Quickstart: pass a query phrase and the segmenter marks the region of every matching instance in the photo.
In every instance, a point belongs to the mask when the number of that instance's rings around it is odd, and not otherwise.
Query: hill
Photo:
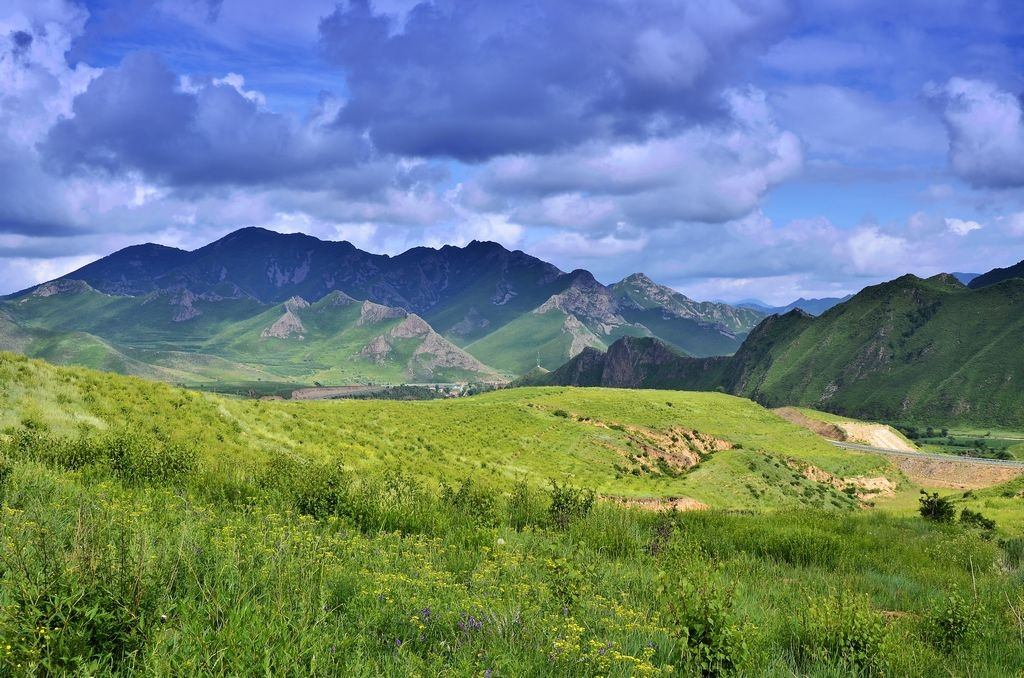
[[[488,242],[473,242],[465,247],[415,248],[394,257],[367,253],[346,242],[330,242],[300,234],[284,234],[248,227],[192,252],[150,244],[129,247],[53,281],[12,296],[3,304],[11,320],[24,329],[89,333],[136,360],[150,362],[139,350],[197,354],[198,363],[213,354],[292,379],[345,378],[441,380],[454,377],[460,368],[472,379],[493,378],[490,366],[512,375],[525,373],[538,364],[553,369],[586,346],[604,348],[621,336],[658,336],[692,355],[714,355],[735,352],[743,336],[762,316],[750,310],[692,301],[639,275],[607,288],[585,270],[564,273],[541,259]],[[430,327],[430,341],[451,358],[459,354],[448,343],[467,350],[480,364],[472,365],[461,355],[463,367],[447,372],[404,364],[385,369],[329,370],[320,363],[306,370],[302,362],[283,367],[281,359],[327,355],[323,351],[286,351],[276,356],[277,366],[261,361],[273,357],[267,346],[281,342],[248,342],[249,356],[219,341],[219,335],[240,336],[291,299],[314,305],[335,293],[413,314]],[[360,361],[362,347],[344,342],[354,353],[329,352],[343,366]],[[305,336],[306,346],[325,346]]]
[[[246,298],[196,297],[187,292],[154,291],[139,297],[104,294],[82,281],[63,280],[44,285],[2,305],[9,337],[1,346],[63,364],[75,364],[178,383],[209,386],[271,382],[310,384],[320,381],[339,383],[494,380],[498,374],[436,333],[424,320],[405,310],[367,302],[360,303],[336,291],[311,304],[298,297],[270,306]]]
[[[867,289],[816,318],[797,311],[766,319],[748,336],[740,350],[730,358],[695,360],[675,355],[654,343],[626,340],[600,360],[588,354],[542,378],[542,383],[586,383],[596,385],[627,385],[664,388],[717,389],[754,399],[769,406],[800,405],[868,419],[942,424],[959,422],[1020,428],[1024,425],[1024,392],[1018,387],[1024,377],[1024,358],[1019,338],[1024,330],[1024,280],[1013,279],[972,291],[950,276],[938,276],[925,280],[910,275]],[[604,360],[598,379],[593,365]]]
[[[998,536],[967,521],[940,524],[867,507],[883,500],[890,467],[878,457],[842,452],[749,401],[721,394],[589,389],[515,389],[455,401],[364,403],[266,402],[223,398],[145,381],[0,354],[0,545],[4,586],[0,587],[0,672],[5,674],[118,675],[294,674],[353,675],[697,675],[704,671],[767,675],[998,675],[1024,662],[1013,617],[1022,598],[1020,540],[1007,530],[1020,525],[1019,482],[950,498],[955,509],[997,510]],[[659,512],[644,509],[707,505],[745,509]]]
[[[978,289],[999,283],[1000,282],[1016,278],[1024,278],[1024,260],[1012,266],[1004,268],[996,268],[986,273],[977,276],[971,279],[968,285],[971,289]]]
[[[811,433],[780,418],[748,400],[716,393],[645,392],[633,393],[617,390],[511,389],[463,399],[419,402],[381,401],[273,402],[238,400],[180,390],[161,384],[74,368],[60,368],[4,353],[0,361],[0,429],[26,425],[64,435],[77,435],[82,429],[100,432],[128,426],[138,426],[167,440],[198,443],[211,467],[227,465],[243,472],[283,454],[321,460],[342,458],[354,470],[374,470],[393,462],[432,483],[478,471],[482,481],[503,488],[525,478],[540,486],[550,477],[564,477],[608,495],[655,498],[684,497],[713,506],[738,508],[758,505],[851,507],[848,495],[806,480],[790,485],[794,470],[780,462],[814,466],[840,478],[887,475],[891,469],[883,458],[839,451]],[[292,421],[302,421],[302,436],[291,435]]]

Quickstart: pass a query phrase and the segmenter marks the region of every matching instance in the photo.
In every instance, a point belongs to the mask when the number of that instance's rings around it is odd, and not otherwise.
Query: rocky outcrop
[[[93,290],[86,282],[78,280],[56,280],[37,286],[27,298],[45,298],[61,294],[70,294],[91,291]]]
[[[284,303],[284,314],[269,327],[260,334],[262,339],[276,338],[281,339],[292,339],[303,340],[306,331],[299,316],[297,315],[298,311],[309,307],[309,303],[300,297],[293,297]]]
[[[574,358],[554,371],[522,381],[523,385],[548,385],[593,386],[629,388],[680,388],[696,390],[712,390],[721,382],[723,370],[728,364],[728,358],[695,359],[685,356],[661,341],[648,337],[626,337],[614,342],[605,353],[591,347],[586,348]]]
[[[386,306],[369,301],[364,301],[360,310],[360,317],[356,324],[359,326],[374,325],[389,319],[402,318],[407,316],[408,312],[401,308]]]

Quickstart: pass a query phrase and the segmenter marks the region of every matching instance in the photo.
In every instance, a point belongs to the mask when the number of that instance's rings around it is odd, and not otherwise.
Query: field
[[[871,500],[834,484],[842,479],[883,477],[901,489],[892,502],[916,490],[881,457],[846,453],[746,400],[719,394],[558,388],[505,390],[457,400],[417,402],[263,402],[226,397],[0,354],[0,489],[3,517],[0,527],[0,672],[13,675],[61,674],[486,675],[1015,675],[1024,665],[1024,542],[1011,527],[1020,524],[1021,482],[974,492],[955,501],[996,517],[997,530],[925,521],[905,506],[904,516],[869,508]],[[685,496],[713,510],[683,513],[639,511],[594,498],[588,489],[609,497],[662,500]]]

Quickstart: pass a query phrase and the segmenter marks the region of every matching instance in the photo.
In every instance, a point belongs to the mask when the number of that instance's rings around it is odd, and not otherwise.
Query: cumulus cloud
[[[785,24],[790,13],[784,0],[726,0],[688,3],[684,9],[669,0],[654,0],[638,6],[616,0],[567,0],[545,4],[524,0],[490,3],[459,0],[419,3],[401,19],[375,11],[367,0],[354,0],[324,19],[320,27],[322,48],[327,57],[343,69],[351,97],[340,115],[343,122],[367,128],[379,149],[407,155],[447,156],[472,161],[518,152],[538,153],[606,136],[643,135],[653,125],[674,125],[715,114],[722,81],[744,57],[763,48]]]
[[[960,176],[975,185],[1000,188],[1024,186],[1024,114],[1020,97],[1001,89],[991,82],[954,77],[941,85],[931,84],[925,92],[941,105],[943,119],[949,135],[949,153],[953,170]]]
[[[539,201],[514,208],[524,220],[571,226],[576,213],[575,227],[608,226],[625,222],[652,228],[680,221],[722,222],[740,217],[755,209],[766,190],[798,172],[803,161],[800,143],[793,133],[778,129],[772,118],[763,93],[756,89],[730,90],[723,96],[730,117],[717,123],[696,126],[672,135],[654,137],[640,142],[593,142],[564,152],[542,155],[518,155],[498,157],[486,166],[479,181],[485,190],[495,194]]]
[[[130,54],[118,67],[100,74],[73,102],[72,115],[65,117],[50,130],[42,149],[45,156],[65,173],[99,169],[114,175],[133,170],[160,181],[177,185],[247,184],[290,180],[308,173],[357,164],[368,159],[370,150],[357,133],[327,125],[315,114],[301,127],[285,116],[261,109],[259,95],[243,89],[244,81],[235,74],[205,82],[188,81],[183,88],[179,78],[155,55],[148,53]]]
[[[975,221],[969,220],[965,220],[954,218],[946,218],[945,222],[950,232],[963,237],[973,231],[981,229],[982,225]]]

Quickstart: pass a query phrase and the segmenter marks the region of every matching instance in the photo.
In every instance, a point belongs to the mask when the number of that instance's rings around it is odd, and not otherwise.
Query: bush
[[[137,485],[178,483],[196,471],[197,455],[194,448],[162,440],[134,429],[126,428],[112,431],[97,437],[83,435],[77,438],[59,437],[34,428],[22,428],[14,433],[6,448],[13,458],[40,462],[59,469],[78,470],[97,464],[106,463],[116,476],[127,484]]]
[[[794,655],[801,668],[807,670],[816,662],[840,668],[853,674],[884,675],[889,666],[886,629],[882,617],[871,608],[868,597],[844,594],[810,601],[797,631]]]
[[[919,499],[920,506],[918,511],[922,517],[928,520],[947,523],[952,522],[955,516],[955,508],[949,499],[942,497],[936,492],[930,494],[923,490]]]
[[[310,464],[303,467],[294,479],[294,503],[299,512],[319,518],[331,515],[344,515],[347,509],[350,481],[348,476],[341,464]]]
[[[197,455],[193,448],[173,443],[162,443],[154,438],[130,429],[125,429],[107,434],[98,443],[103,456],[108,460],[115,474],[128,484],[168,484],[181,481],[193,473],[197,465]]]
[[[718,588],[706,580],[698,585],[684,579],[673,582],[668,592],[671,598],[667,605],[668,612],[666,618],[670,633],[677,642],[674,664],[686,674],[709,677],[738,674],[742,669],[749,654],[745,639],[746,633],[734,614],[731,593]]]
[[[0,455],[0,503],[5,498],[7,486],[10,478],[13,472],[13,463],[4,456]]]
[[[549,519],[554,526],[560,529],[566,529],[572,521],[587,516],[593,507],[596,496],[593,490],[584,490],[573,487],[567,484],[559,485],[557,481],[551,480]]]
[[[950,652],[974,639],[980,630],[980,615],[976,602],[969,601],[954,593],[947,598],[944,602],[933,609],[926,623],[927,636],[933,644],[946,652]]]
[[[980,512],[976,512],[968,508],[964,508],[960,515],[960,523],[966,526],[978,528],[989,533],[994,532],[996,525],[995,521],[984,516]]]
[[[507,502],[508,524],[517,531],[521,531],[527,527],[540,525],[545,521],[546,511],[542,498],[525,480],[520,480],[513,488]]]
[[[467,478],[460,485],[457,490],[444,483],[441,486],[441,496],[442,502],[459,514],[478,526],[493,526],[497,523],[495,510],[496,498],[493,492],[484,488],[476,486],[471,479]]]

